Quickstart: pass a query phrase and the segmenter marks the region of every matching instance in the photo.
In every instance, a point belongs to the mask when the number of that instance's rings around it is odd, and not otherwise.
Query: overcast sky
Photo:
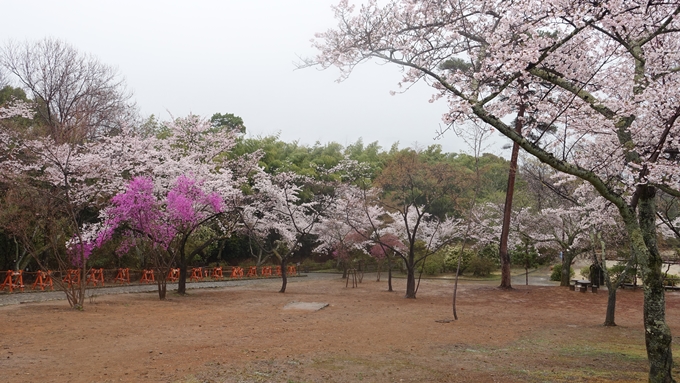
[[[310,42],[316,32],[322,32],[336,25],[330,6],[339,0],[326,0],[126,1],[61,0],[57,1],[0,0],[3,17],[0,23],[0,35],[6,40],[24,41],[52,37],[66,41],[82,52],[91,53],[105,63],[116,67],[124,77],[143,115],[155,115],[163,120],[192,113],[208,117],[215,113],[233,113],[242,117],[250,136],[280,133],[281,139],[312,145],[317,141],[326,143],[332,140],[346,146],[361,137],[366,144],[377,140],[386,150],[397,140],[401,147],[423,146],[438,143],[447,151],[456,152],[467,149],[454,134],[450,133],[440,140],[433,139],[446,109],[444,102],[428,104],[431,90],[423,83],[402,94],[390,96],[390,90],[396,90],[400,75],[397,66],[369,63],[359,66],[349,79],[341,83],[336,82],[339,72],[334,68],[323,71],[312,68],[299,70],[294,66],[300,57],[310,57],[316,54]]]

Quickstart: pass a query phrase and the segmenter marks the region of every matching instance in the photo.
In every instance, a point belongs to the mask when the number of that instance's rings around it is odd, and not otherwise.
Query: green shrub
[[[483,258],[478,256],[471,259],[469,263],[468,270],[472,272],[473,276],[480,277],[484,277],[489,276],[494,269],[496,269],[494,262],[486,258]]]
[[[521,245],[517,245],[513,250],[509,251],[510,258],[512,264],[527,269],[536,267],[538,264],[539,255],[534,246],[530,245],[523,244]]]
[[[583,266],[580,270],[580,275],[581,275],[583,279],[589,280],[590,278],[590,267],[588,266],[584,267]]]
[[[623,274],[626,268],[626,263],[620,263],[608,268],[609,278],[614,282],[618,280],[619,276]],[[634,270],[631,267],[625,275],[623,279],[623,283],[632,283],[633,281]]]
[[[461,250],[461,246],[448,246],[442,251],[443,257],[443,270],[446,272],[456,272],[458,265],[458,260]],[[474,257],[474,253],[471,249],[466,249],[463,253],[461,258],[460,273],[462,274],[469,266],[470,260]]]
[[[425,261],[418,264],[417,271],[425,273],[427,275],[434,275],[439,273],[444,270],[444,264],[445,256],[442,252],[438,252],[427,257]]]
[[[438,262],[428,259],[424,265],[425,266],[421,265],[418,270],[423,272],[427,275],[434,275],[440,273],[442,268],[441,266],[442,264]]]
[[[558,264],[553,266],[553,269],[550,278],[551,281],[561,281],[562,264]],[[575,273],[574,269],[570,267],[570,277],[574,277]]]
[[[492,244],[488,244],[483,247],[477,251],[477,256],[489,260],[494,264],[496,268],[500,268],[499,245],[496,243]]]
[[[307,258],[302,261],[301,265],[301,269],[306,272],[307,271],[312,270],[310,271],[319,270],[322,266],[323,268],[323,264],[316,262],[311,258]]]

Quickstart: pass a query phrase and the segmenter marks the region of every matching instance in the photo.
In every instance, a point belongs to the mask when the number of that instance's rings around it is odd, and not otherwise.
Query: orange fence
[[[123,284],[130,284],[130,277],[129,268],[119,268],[118,271],[117,275],[114,280],[114,284],[115,283],[121,282]]]
[[[242,267],[232,267],[231,278],[239,278],[243,277],[244,272]]]
[[[24,285],[23,282],[23,271],[21,270],[16,271],[8,270],[4,281],[0,286],[0,290],[5,290],[3,289],[8,288],[10,293],[15,289],[19,289],[23,292]]]
[[[213,268],[211,277],[214,279],[222,279],[223,277],[223,269],[220,265],[220,267],[217,267]]]
[[[0,292],[7,290],[11,293],[17,290],[24,291],[24,278],[28,278],[27,284],[34,290],[39,289],[44,292],[46,288],[54,291],[54,280],[61,281],[70,288],[81,283],[81,269],[70,269],[61,272],[47,271],[28,272],[20,270],[16,271],[12,270],[6,271],[4,281],[0,286]],[[223,280],[226,275],[232,278],[247,278],[281,276],[281,266],[263,266],[259,269],[255,266],[248,266],[247,271],[237,265],[232,267],[196,267],[190,269],[189,280],[195,282],[207,280]],[[112,284],[131,284],[131,270],[127,268],[110,269],[94,268],[89,270],[85,281],[87,286],[91,284],[95,287],[102,287],[107,280]],[[132,272],[140,277],[139,283],[144,284],[156,283],[154,269],[145,269]],[[167,282],[175,282],[179,280],[180,268],[171,268],[167,275]],[[285,269],[288,275],[298,274],[295,266],[289,266]]]
[[[155,282],[154,271],[150,269],[144,269],[146,270],[142,270],[142,276],[140,280],[140,283],[151,283]]]
[[[54,290],[52,276],[51,277],[52,272],[48,270],[47,272],[42,271],[38,271],[37,274],[36,279],[32,286],[34,291],[38,287],[40,287],[41,291],[45,291],[45,287],[50,287],[51,290]]]
[[[80,284],[81,276],[81,270],[79,269],[70,269],[65,272],[66,275],[63,277],[62,281],[70,288],[71,288],[73,284],[78,285]]]
[[[104,286],[104,268],[94,269],[95,268],[91,269],[89,274],[87,278],[86,285],[88,285],[92,282],[95,287],[99,283],[101,283],[101,286]]]
[[[180,272],[180,269],[178,268],[171,268],[168,273],[167,280],[167,281],[171,282],[175,282],[178,281]]]
[[[257,267],[255,266],[250,266],[248,272],[246,276],[249,277],[256,277],[258,276],[257,271]]]
[[[193,268],[191,269],[192,275],[191,273],[190,281],[201,281],[204,279],[203,272],[202,268],[198,267],[200,268]]]

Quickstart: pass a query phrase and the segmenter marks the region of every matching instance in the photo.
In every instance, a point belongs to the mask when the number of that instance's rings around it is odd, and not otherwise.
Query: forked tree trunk
[[[661,271],[662,261],[656,242],[656,209],[655,198],[656,192],[655,188],[648,186],[640,186],[643,188],[640,197],[638,207],[639,231],[631,233],[631,240],[635,253],[636,258],[642,265],[644,290],[644,301],[643,312],[645,332],[646,349],[650,366],[649,381],[663,383],[674,382],[672,375],[673,360],[671,347],[672,337],[670,330],[665,320],[665,293],[663,283],[663,276]]]
[[[157,280],[159,299],[161,300],[165,300],[166,298],[167,286],[167,281],[165,276],[163,276],[162,271]]]

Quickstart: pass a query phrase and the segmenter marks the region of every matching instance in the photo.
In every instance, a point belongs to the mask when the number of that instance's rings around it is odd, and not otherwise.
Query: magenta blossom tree
[[[157,275],[159,298],[166,299],[166,277],[170,268],[175,264],[178,259],[187,257],[186,251],[187,243],[196,230],[214,220],[224,212],[223,200],[217,193],[204,190],[201,182],[186,176],[179,176],[170,190],[164,195],[154,194],[154,183],[150,178],[136,177],[129,183],[126,190],[112,199],[111,206],[103,211],[104,221],[95,242],[96,246],[100,246],[117,235],[123,236],[123,240],[117,251],[126,252],[133,246],[143,246],[151,252],[151,259]],[[189,255],[193,255],[218,239],[220,235],[215,235],[195,247]]]

